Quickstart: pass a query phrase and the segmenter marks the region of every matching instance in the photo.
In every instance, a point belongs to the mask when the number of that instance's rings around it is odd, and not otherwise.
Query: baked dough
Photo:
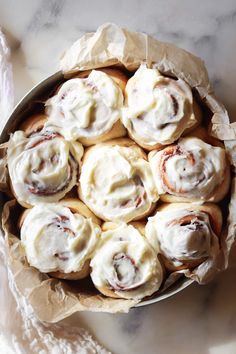
[[[101,239],[99,243],[94,256],[91,262],[91,266],[92,270],[91,275],[92,280],[96,288],[104,295],[117,298],[134,299],[140,300],[146,296],[151,295],[159,289],[163,279],[163,270],[155,252],[148,242],[134,226],[123,224],[111,228],[107,225],[107,231],[102,233]]]
[[[101,231],[99,226],[100,222],[83,203],[75,199],[66,199],[56,204],[54,203],[41,203],[31,209],[27,209],[21,216],[19,221],[19,225],[21,229],[21,241],[25,251],[27,259],[30,265],[38,269],[43,273],[48,273],[53,277],[71,280],[76,280],[81,279],[89,275],[90,271],[89,263],[93,252],[99,239]]]
[[[7,160],[12,190],[18,202],[23,206],[28,208],[40,202],[55,202],[63,198],[77,183],[81,160],[83,153],[83,147],[80,143],[67,141],[59,134],[52,131],[42,130],[27,137],[26,133],[22,131],[17,131],[12,134],[8,143],[7,156]]]
[[[179,138],[184,131],[195,128],[201,122],[201,111],[197,104],[193,99],[191,88],[181,79],[177,80],[162,76],[157,69],[150,69],[143,64],[129,80],[126,86],[125,105],[122,116],[122,122],[128,130],[130,136],[134,141],[145,149],[150,150],[159,148],[163,145],[171,144]]]
[[[207,201],[217,202],[223,199],[229,189],[230,179],[230,169],[224,148],[210,145],[198,138],[192,137],[180,138],[178,144],[168,146],[160,151],[153,151],[149,153],[149,159],[154,178],[161,200],[168,202],[178,202]]]
[[[110,139],[123,136],[127,133],[120,121],[121,111],[123,104],[123,90],[126,83],[127,79],[123,73],[116,70],[108,69],[110,70],[92,70],[87,77],[84,73],[85,78],[77,77],[66,81],[59,89],[56,95],[46,101],[46,112],[49,117],[46,126],[51,126],[60,133],[64,135],[67,140],[79,140],[83,145],[88,146]]]
[[[149,164],[146,160],[146,154],[134,142],[128,139],[119,139],[99,144],[87,150],[85,153],[82,165],[79,186],[79,196],[94,213],[102,219],[107,221],[111,220],[116,221],[128,221],[140,219],[149,214],[152,210],[158,198],[158,196]]]
[[[154,216],[149,218],[145,230],[145,234],[150,243],[157,252],[161,254],[165,267],[170,271],[174,271],[184,269],[191,269],[196,267],[210,257],[215,257],[219,251],[219,237],[222,226],[222,216],[220,208],[216,205],[211,203],[207,203],[202,205],[186,203],[174,203],[170,204],[165,204],[158,208]]]

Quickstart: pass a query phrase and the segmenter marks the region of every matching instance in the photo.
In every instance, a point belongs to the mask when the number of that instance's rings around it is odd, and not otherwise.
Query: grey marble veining
[[[232,120],[236,120],[236,44],[236,0],[209,0],[196,2],[195,0],[151,0],[147,1],[135,0],[66,1],[62,0],[12,1],[0,0],[0,24],[5,30],[12,49],[12,57],[17,101],[37,82],[57,70],[59,58],[63,51],[86,31],[93,31],[103,22],[113,22],[132,30],[143,31],[159,39],[175,43],[201,57],[205,62],[215,91],[229,111]],[[142,308],[131,310],[129,314],[118,314],[118,315],[86,313],[74,315],[70,321],[86,326],[96,336],[99,341],[116,354],[170,354],[174,353],[189,354],[236,354],[236,262],[232,256],[231,269],[217,276],[213,282],[205,286],[194,285],[173,297],[159,303]]]
[[[13,59],[15,63],[15,79],[17,83],[17,99],[34,84],[58,68],[58,59],[63,51],[84,32],[95,30],[101,23],[109,21],[128,27],[133,30],[144,31],[162,40],[173,42],[199,56],[205,61],[217,95],[221,97],[233,118],[236,114],[236,107],[231,93],[236,77],[234,68],[236,21],[236,4],[234,0],[227,0],[223,2],[219,0],[211,1],[205,1],[198,5],[194,0],[174,1],[176,0],[160,1],[150,0],[146,2],[135,0],[126,1],[122,0],[118,2],[106,0],[95,2],[90,0],[84,1],[65,1],[61,0],[41,1],[35,1],[23,0],[19,2],[11,0],[7,2],[0,0],[0,23],[8,32],[14,41],[18,44],[13,51]],[[19,73],[19,65],[26,76],[24,86],[22,82],[22,77]]]

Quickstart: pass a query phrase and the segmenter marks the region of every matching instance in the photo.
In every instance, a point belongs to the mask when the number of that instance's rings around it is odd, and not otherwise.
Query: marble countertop
[[[58,61],[62,52],[85,32],[94,30],[103,22],[113,22],[132,30],[143,31],[159,39],[175,43],[201,57],[205,61],[215,91],[227,108],[232,120],[236,120],[236,66],[235,62],[236,52],[235,40],[236,30],[236,0],[207,0],[198,4],[193,0],[151,0],[147,1],[133,0],[127,1],[101,0],[97,2],[90,0],[85,1],[43,0],[32,1],[28,0],[15,1],[11,0],[0,0],[0,24],[4,29],[11,47],[16,95],[16,102],[35,84],[58,69]],[[192,354],[236,354],[236,262],[232,254],[230,267],[226,272],[219,274],[213,282],[205,286],[193,285],[173,297],[156,304],[132,310],[127,314],[118,315],[85,313],[75,315],[69,320],[87,328],[103,345],[116,354],[167,354],[171,353]]]

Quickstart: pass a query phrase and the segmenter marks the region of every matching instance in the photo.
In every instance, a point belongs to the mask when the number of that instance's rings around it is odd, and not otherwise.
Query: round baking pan
[[[15,131],[23,119],[29,115],[32,111],[36,113],[43,109],[43,103],[55,89],[58,86],[65,80],[63,73],[59,71],[47,78],[42,81],[31,89],[21,100],[16,106],[13,111],[9,118],[6,122],[4,126],[0,126],[0,143],[6,142],[9,138],[9,134]],[[164,290],[160,291],[156,294],[147,299],[142,300],[136,307],[139,307],[151,304],[165,299],[181,291],[185,288],[192,284],[194,281],[183,276],[179,276],[181,277],[171,285]],[[3,199],[1,195],[1,207]]]

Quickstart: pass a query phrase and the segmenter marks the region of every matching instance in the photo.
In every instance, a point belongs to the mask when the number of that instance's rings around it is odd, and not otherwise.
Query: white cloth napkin
[[[66,325],[62,323],[58,324],[48,324],[40,322],[35,316],[30,305],[26,302],[25,298],[20,295],[14,283],[12,275],[7,265],[6,252],[4,245],[3,235],[0,233],[0,352],[3,354],[27,354],[31,353],[44,354],[110,354],[107,350],[100,346],[85,329],[78,327]],[[12,109],[14,101],[13,90],[12,69],[10,61],[10,52],[3,34],[0,29],[0,132],[4,125],[8,116]]]
[[[13,88],[12,67],[10,61],[10,51],[7,45],[5,38],[0,28],[0,132],[4,125],[7,118],[13,107],[14,103],[14,92]]]

